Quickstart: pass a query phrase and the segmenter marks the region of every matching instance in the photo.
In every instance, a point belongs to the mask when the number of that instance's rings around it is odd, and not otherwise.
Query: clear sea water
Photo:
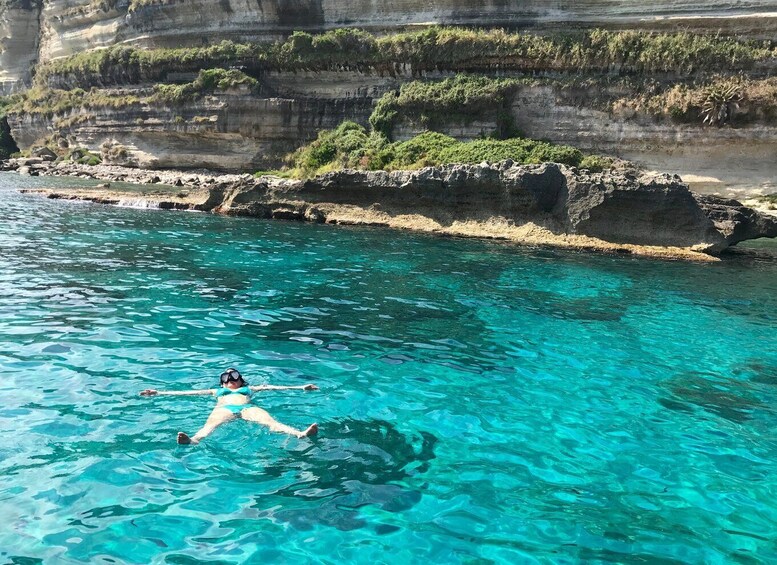
[[[68,185],[75,181],[0,176],[0,519],[0,563],[712,563],[777,563],[777,244],[755,245],[761,250],[713,264],[693,264],[523,248],[492,242],[437,238],[380,229],[332,227],[54,201],[15,191],[20,186]],[[240,420],[222,427],[198,447],[177,446],[176,431],[196,432],[215,402],[210,398],[141,398],[143,388],[178,390],[213,387],[221,370],[233,364],[257,384],[319,384],[321,392],[267,392],[258,401],[279,420],[299,428],[318,421],[321,434],[312,441],[281,436]]]

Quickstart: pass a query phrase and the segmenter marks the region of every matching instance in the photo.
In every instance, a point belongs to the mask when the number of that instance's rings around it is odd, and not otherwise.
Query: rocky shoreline
[[[498,164],[453,165],[410,171],[340,171],[305,180],[205,172],[153,171],[113,166],[55,163],[35,158],[5,161],[0,169],[38,176],[64,176],[108,181],[96,187],[73,189],[35,189],[51,198],[81,199],[100,203],[216,212],[225,214],[337,224],[384,226],[454,236],[501,239],[524,244],[709,261],[737,242],[760,237],[777,237],[777,219],[747,207],[734,200],[695,194],[676,176],[626,171],[595,173],[554,164],[517,165],[508,160]],[[112,183],[147,185],[130,191]]]
[[[45,155],[44,157],[14,158],[0,162],[0,171],[15,171],[19,173],[34,176],[57,176],[120,182],[142,185],[165,185],[190,188],[201,188],[220,182],[232,182],[253,178],[249,173],[240,175],[201,170],[197,171],[161,170],[153,170],[113,165],[85,165],[70,161],[56,162]]]

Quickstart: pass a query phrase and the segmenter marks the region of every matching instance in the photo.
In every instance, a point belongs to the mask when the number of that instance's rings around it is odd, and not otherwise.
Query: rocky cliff
[[[125,107],[83,107],[52,116],[44,114],[16,114],[8,117],[19,147],[28,147],[42,142],[56,130],[66,137],[71,147],[83,146],[98,151],[104,144],[125,146],[130,155],[129,160],[106,158],[108,163],[133,164],[147,168],[209,168],[228,171],[249,171],[278,167],[285,155],[316,137],[318,130],[335,127],[346,118],[366,125],[375,101],[412,77],[408,75],[386,76],[354,72],[318,72],[288,73],[272,72],[262,78],[269,95],[257,97],[239,93],[224,93],[181,104],[135,104]],[[757,123],[734,127],[707,127],[700,124],[685,124],[643,115],[621,114],[585,104],[586,93],[555,86],[526,86],[516,89],[507,108],[516,128],[528,137],[574,146],[586,152],[618,156],[657,171],[670,171],[683,177],[695,191],[743,196],[777,191],[777,124]],[[497,126],[497,114],[461,118],[452,116],[434,129],[461,139],[477,139],[491,134]],[[426,129],[424,123],[400,122],[393,130],[394,139],[405,140]],[[589,100],[597,97],[599,86],[591,86]],[[430,73],[434,79],[441,73]]]
[[[277,39],[297,30],[319,31],[341,27],[355,27],[380,31],[395,30],[402,27],[434,24],[567,31],[571,29],[592,27],[663,30],[685,29],[706,33],[723,33],[771,40],[777,31],[777,6],[771,1],[712,1],[703,3],[668,0],[648,3],[614,2],[609,0],[567,1],[521,1],[504,0],[474,1],[450,0],[379,2],[367,0],[175,0],[3,0],[0,4],[0,27],[3,39],[0,45],[0,84],[5,92],[29,77],[30,61],[44,61],[118,44],[131,44],[143,47],[170,47],[195,46],[230,39],[241,41]]]
[[[38,49],[40,38],[40,7],[38,3],[25,0],[6,0],[0,3],[0,94],[6,93],[19,88],[30,80],[32,67],[39,57]]]
[[[400,116],[387,133],[400,141],[429,127],[461,139],[474,139],[507,129],[526,136],[629,159],[651,169],[678,172],[698,190],[743,194],[775,191],[777,134],[773,76],[777,67],[775,43],[754,40],[775,38],[777,4],[753,1],[695,3],[671,1],[647,3],[600,1],[572,2],[447,1],[382,3],[299,0],[284,2],[261,0],[6,0],[0,3],[0,82],[8,92],[29,79],[32,60],[63,63],[39,68],[34,99],[7,116],[11,131],[21,149],[46,143],[57,151],[86,146],[109,162],[153,168],[210,168],[233,171],[278,167],[284,154],[315,138],[318,132],[349,118],[365,125],[380,100],[414,81],[436,82],[464,71],[491,77],[514,77],[517,82],[499,103],[480,111],[442,111],[443,119],[430,122],[429,115],[397,110]],[[474,25],[537,32],[564,30],[557,45],[527,43],[514,53],[501,50],[524,40],[509,37],[492,52],[484,51],[482,37],[422,36],[402,39],[384,48],[374,39],[432,24]],[[251,93],[219,88],[172,102],[154,96],[156,82],[181,84],[212,67],[241,69],[259,82]],[[225,47],[231,57],[207,49],[196,52],[148,51],[155,48],[212,45],[228,38],[237,41],[265,41],[285,37],[294,30],[318,31],[352,25],[379,33],[370,41],[343,35],[320,40],[328,50],[316,47],[316,38],[296,37],[275,48]],[[591,27],[636,30],[691,30],[695,33],[655,39],[650,46],[639,45],[643,38],[627,34],[607,44],[600,34],[568,35]],[[730,95],[710,82],[718,73],[734,79],[742,72],[759,83]],[[109,46],[128,46],[104,59],[83,57]],[[578,40],[582,57],[553,51]],[[728,118],[708,123],[703,108],[708,102],[716,115],[723,111]],[[668,104],[659,109],[647,95],[662,89]],[[672,49],[683,50],[683,43],[697,46],[686,56],[671,57]],[[695,103],[684,88],[698,91]],[[718,43],[711,46],[703,42],[710,36]],[[243,49],[251,55],[233,55]]]
[[[338,99],[308,98],[257,97],[234,91],[180,104],[139,102],[117,107],[82,108],[53,117],[43,114],[15,114],[8,117],[20,146],[29,147],[47,138],[55,130],[66,135],[68,146],[93,148],[98,152],[104,148],[103,156],[106,163],[156,169],[173,168],[206,168],[229,171],[255,170],[279,164],[284,156],[303,142],[314,138],[317,130],[336,127],[344,119],[366,120],[371,110],[370,100],[364,99],[346,102]]]

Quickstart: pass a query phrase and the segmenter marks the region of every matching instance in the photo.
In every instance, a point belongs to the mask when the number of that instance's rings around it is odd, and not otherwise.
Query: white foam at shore
[[[138,198],[136,199],[121,199],[115,206],[125,208],[148,209],[160,209],[159,202],[147,200],[147,199]]]

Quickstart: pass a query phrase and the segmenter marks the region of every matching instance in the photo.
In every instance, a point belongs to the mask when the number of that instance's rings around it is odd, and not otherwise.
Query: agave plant
[[[706,89],[705,98],[702,105],[701,115],[704,124],[715,125],[719,127],[731,121],[734,112],[739,109],[739,103],[743,98],[740,83],[719,83],[712,85]]]

